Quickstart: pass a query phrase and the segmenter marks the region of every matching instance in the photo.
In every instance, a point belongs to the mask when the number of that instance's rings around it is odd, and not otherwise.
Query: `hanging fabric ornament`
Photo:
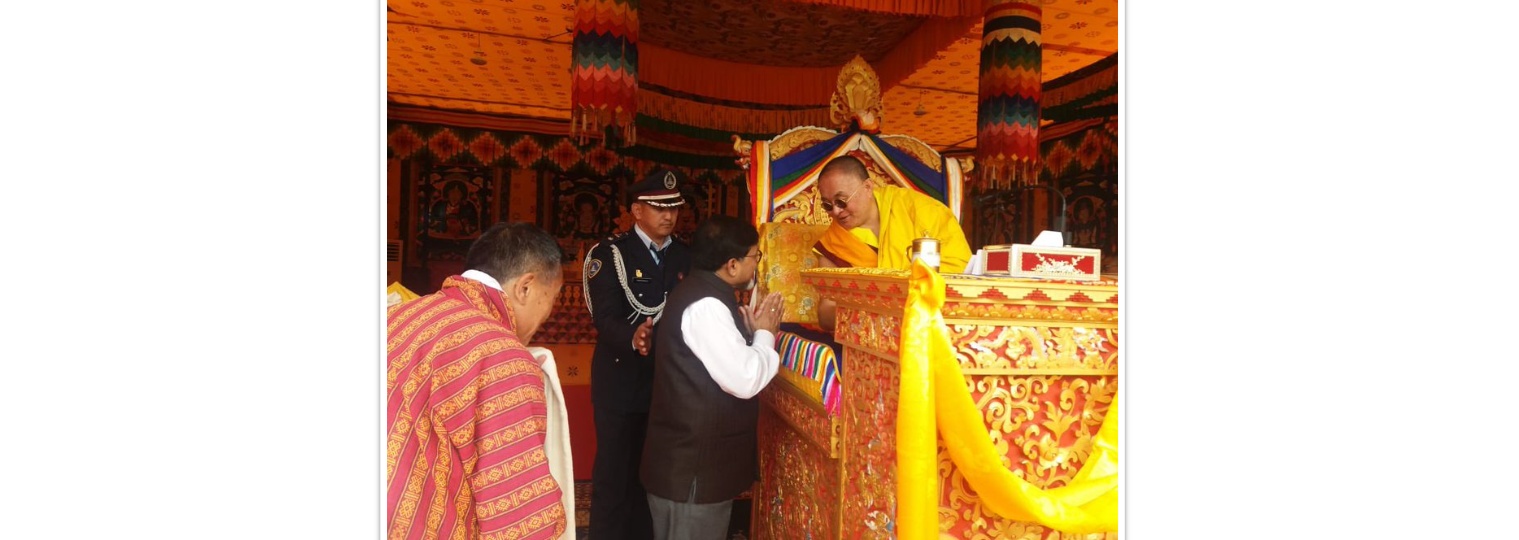
[[[608,130],[619,133],[621,137],[608,137],[609,144],[612,139],[621,139],[622,144],[630,146],[635,143],[634,121],[637,113],[638,31],[638,0],[577,0],[572,51],[571,135],[583,145],[587,139],[606,137]]]
[[[1032,184],[1038,180],[1038,136],[1041,90],[1041,8],[1027,0],[989,0],[985,14],[979,76],[979,96],[977,126],[977,166],[984,171],[981,176],[989,189],[1004,189],[1015,184]]]

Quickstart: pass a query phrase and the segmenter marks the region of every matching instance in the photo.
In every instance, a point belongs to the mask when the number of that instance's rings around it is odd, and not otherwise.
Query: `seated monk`
[[[971,251],[957,218],[947,206],[931,197],[909,189],[890,185],[875,186],[869,182],[866,168],[858,158],[846,155],[832,159],[821,170],[817,187],[823,209],[833,222],[814,247],[821,267],[849,267],[909,269],[908,251],[914,238],[930,237],[939,240],[940,271],[944,273],[962,273],[969,262]],[[834,328],[835,302],[821,298],[818,309],[819,325],[830,332]]]

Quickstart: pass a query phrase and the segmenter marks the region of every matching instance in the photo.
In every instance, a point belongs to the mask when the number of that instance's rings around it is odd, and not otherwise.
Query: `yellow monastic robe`
[[[937,239],[940,245],[940,271],[944,273],[962,273],[971,258],[969,245],[955,216],[947,206],[931,197],[909,189],[887,185],[876,187],[873,191],[880,214],[881,233],[878,239],[868,228],[860,227],[847,230],[835,223],[827,229],[814,248],[820,255],[829,259],[837,266],[909,269],[908,249],[915,238],[930,237]]]

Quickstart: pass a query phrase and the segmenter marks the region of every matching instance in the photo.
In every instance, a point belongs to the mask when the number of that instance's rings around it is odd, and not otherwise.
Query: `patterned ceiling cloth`
[[[927,18],[922,16],[862,11],[850,7],[782,1],[758,2],[752,0],[642,0],[640,4],[640,41],[697,56],[736,63],[777,67],[837,68],[858,54],[871,62],[879,61]]]
[[[991,0],[986,12],[980,61],[980,81],[977,126],[977,164],[986,187],[994,189],[1006,188],[1013,184],[1027,184],[1037,181],[1038,141],[1041,88],[1041,7],[1018,0]]]
[[[571,134],[583,143],[589,138],[599,138],[606,127],[611,126],[620,131],[622,142],[631,146],[637,141],[633,123],[637,113],[638,33],[638,0],[577,0],[572,55]]]

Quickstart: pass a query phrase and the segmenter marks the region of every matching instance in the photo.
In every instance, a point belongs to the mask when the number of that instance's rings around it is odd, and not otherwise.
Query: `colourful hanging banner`
[[[981,177],[991,189],[1007,188],[1014,184],[1031,184],[1038,180],[1038,133],[1040,114],[1042,49],[1040,29],[1042,10],[1033,3],[1021,0],[990,0],[985,15],[980,63],[979,97],[977,127],[977,168],[983,171]]]
[[[571,135],[583,143],[590,138],[600,138],[609,125],[621,132],[622,143],[629,146],[636,142],[634,121],[637,114],[638,32],[638,0],[577,0],[572,49]]]

